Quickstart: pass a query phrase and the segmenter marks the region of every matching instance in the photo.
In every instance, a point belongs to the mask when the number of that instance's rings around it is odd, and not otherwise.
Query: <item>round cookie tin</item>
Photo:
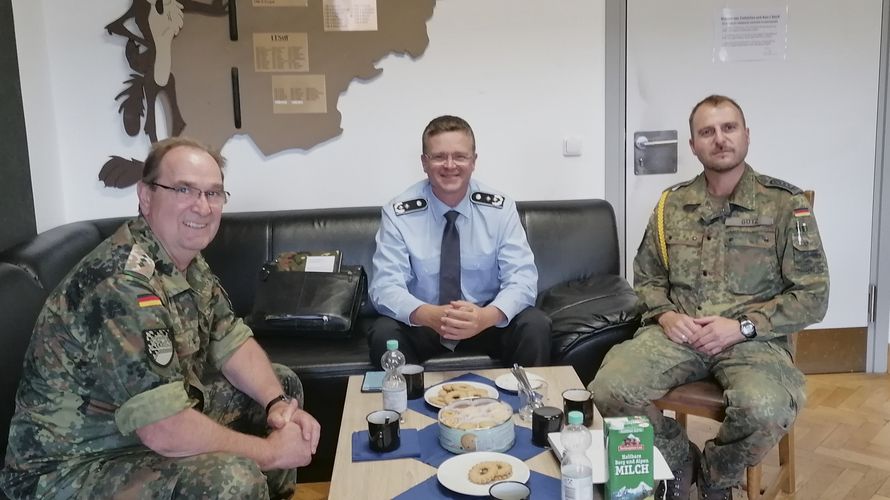
[[[455,454],[477,451],[486,451],[501,452],[510,449],[515,441],[515,433],[512,407],[506,403],[489,397],[455,401],[438,412],[439,440],[442,447]]]

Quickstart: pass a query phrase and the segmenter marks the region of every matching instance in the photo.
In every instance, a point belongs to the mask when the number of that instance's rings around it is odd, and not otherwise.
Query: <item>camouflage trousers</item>
[[[92,499],[99,498],[132,499],[164,499],[173,498],[196,499],[242,499],[291,498],[296,482],[296,470],[275,470],[263,472],[253,460],[225,453],[210,453],[181,458],[166,458],[144,447],[114,450],[74,467],[60,469],[41,478],[35,497]],[[260,436],[267,435],[265,408],[234,387],[222,376],[206,386],[205,392],[208,396],[201,412],[217,422],[239,432]],[[286,393],[295,398],[303,405],[304,396],[301,381],[288,367],[272,364]]]
[[[596,405],[603,416],[645,415],[651,420],[655,433],[655,443],[673,470],[677,470],[687,457],[688,439],[685,432],[676,421],[663,415],[651,401],[661,398],[670,388],[713,375],[724,389],[726,416],[715,438],[707,442],[704,449],[703,470],[708,471],[710,483],[716,487],[730,487],[740,484],[746,466],[759,463],[789,429],[806,400],[804,375],[793,365],[789,352],[771,342],[753,341],[739,343],[714,356],[705,355],[685,345],[676,344],[666,337],[659,325],[640,328],[634,338],[614,347],[609,351],[589,388],[594,394]]]

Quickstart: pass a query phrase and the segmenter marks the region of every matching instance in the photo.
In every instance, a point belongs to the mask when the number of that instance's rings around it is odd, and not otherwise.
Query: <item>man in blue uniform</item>
[[[420,159],[428,179],[417,183],[383,207],[369,292],[372,303],[382,316],[366,325],[372,363],[379,365],[388,339],[397,339],[409,363],[418,363],[449,350],[483,352],[507,362],[530,366],[546,365],[550,360],[550,319],[534,307],[537,289],[537,269],[513,200],[471,179],[477,157],[473,131],[465,120],[452,116],[441,116],[429,122],[422,135],[423,153]]]

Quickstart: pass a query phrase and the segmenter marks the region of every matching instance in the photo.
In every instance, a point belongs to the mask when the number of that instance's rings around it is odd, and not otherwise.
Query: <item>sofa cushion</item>
[[[553,287],[538,297],[537,306],[552,319],[552,331],[563,333],[592,333],[605,329],[610,326],[638,320],[640,314],[637,297],[633,290],[622,277],[614,275],[597,275],[584,279],[569,281]]]
[[[540,293],[565,282],[587,276],[606,275],[618,275],[620,258],[616,225],[611,205],[603,200],[590,199],[588,200],[540,201],[518,202],[517,206],[539,272],[538,289]]]

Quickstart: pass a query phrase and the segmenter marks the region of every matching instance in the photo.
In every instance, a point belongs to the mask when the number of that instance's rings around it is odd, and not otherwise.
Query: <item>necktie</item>
[[[460,237],[456,224],[456,220],[459,215],[457,211],[451,210],[444,214],[447,221],[443,233],[441,246],[439,288],[439,305],[447,305],[452,301],[461,299]],[[453,351],[458,341],[445,339],[440,337],[440,343],[445,347]]]

